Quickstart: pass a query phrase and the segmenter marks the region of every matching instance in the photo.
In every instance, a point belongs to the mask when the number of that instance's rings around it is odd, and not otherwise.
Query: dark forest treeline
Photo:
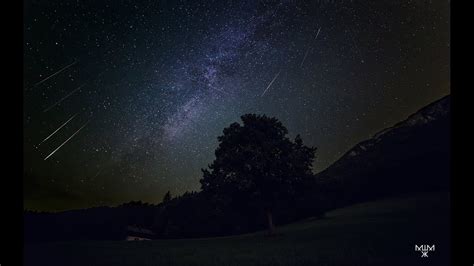
[[[188,192],[159,205],[143,204],[126,204],[116,207],[102,207],[53,213],[36,212],[26,211],[24,217],[26,241],[96,240],[118,240],[125,239],[127,225],[135,225],[154,230],[156,238],[177,238],[198,237],[221,236],[249,232],[265,228],[264,215],[257,206],[240,206],[230,205],[212,195],[200,192]],[[318,193],[310,195],[305,195],[288,202],[277,210],[274,215],[277,224],[284,224],[311,216],[324,214],[324,205]]]
[[[327,169],[314,176],[314,182],[303,191],[290,199],[283,202],[274,213],[274,220],[277,225],[289,223],[308,217],[320,217],[328,210],[359,202],[397,195],[438,190],[449,190],[450,164],[450,97],[448,96],[422,109],[405,120],[392,127],[357,145]],[[223,236],[260,230],[266,227],[263,213],[259,206],[248,202],[232,201],[225,197],[203,192],[189,192],[177,197],[166,196],[163,202],[157,205],[153,205],[140,202],[132,202],[116,207],[102,207],[56,213],[46,213],[24,212],[25,241],[90,240],[117,240],[125,238],[127,225],[137,225],[152,229],[156,238],[177,238]]]

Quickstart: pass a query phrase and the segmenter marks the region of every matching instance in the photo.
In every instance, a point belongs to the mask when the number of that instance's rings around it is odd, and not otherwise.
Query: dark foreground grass
[[[402,197],[360,204],[330,212],[323,219],[315,220],[310,219],[278,228],[279,236],[269,238],[265,237],[263,232],[238,236],[202,239],[164,240],[140,242],[110,241],[46,243],[26,245],[24,253],[25,265],[138,265],[297,265],[450,265],[450,226],[449,193],[432,193],[423,195]],[[429,253],[429,258],[421,258],[421,253],[415,251],[415,244],[419,245],[424,244],[435,245],[435,251]]]

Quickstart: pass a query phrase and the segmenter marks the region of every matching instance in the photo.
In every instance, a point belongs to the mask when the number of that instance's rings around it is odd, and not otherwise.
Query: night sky
[[[316,172],[323,170],[353,146],[450,92],[449,47],[449,1],[256,1],[190,1],[115,1],[24,1],[24,179],[24,209],[57,210],[116,205],[133,200],[159,203],[168,189],[174,195],[200,189],[201,170],[213,161],[217,140],[223,129],[246,113],[256,113],[278,117],[288,129],[291,137],[300,134],[305,144],[318,147],[314,168]]]

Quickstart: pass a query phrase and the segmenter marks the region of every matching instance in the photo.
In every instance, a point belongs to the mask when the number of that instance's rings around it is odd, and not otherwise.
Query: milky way
[[[449,2],[391,1],[111,1],[25,1],[24,15],[24,174],[25,208],[55,210],[119,204],[131,200],[141,200],[158,204],[168,189],[175,195],[199,189],[200,170],[213,160],[218,137],[224,128],[246,113],[258,113],[277,117],[286,125],[292,137],[300,133],[305,143],[318,147],[315,171],[320,171],[336,160],[353,145],[371,136],[378,131],[404,118],[421,107],[449,93]]]

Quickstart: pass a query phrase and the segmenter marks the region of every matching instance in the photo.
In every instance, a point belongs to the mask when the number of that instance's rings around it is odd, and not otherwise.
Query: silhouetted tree
[[[172,196],[169,190],[164,196],[163,199],[163,203],[167,203],[168,202],[172,199]]]
[[[305,186],[313,180],[312,165],[315,155],[316,148],[304,146],[302,140],[298,134],[293,142],[286,136],[288,132],[278,119],[254,114],[246,114],[241,117],[244,124],[234,123],[223,130],[223,135],[218,137],[219,145],[215,152],[216,158],[212,164],[207,167],[210,169],[202,169],[203,177],[200,181],[203,192],[218,195],[223,195],[245,203],[253,203],[260,207],[266,214],[269,233],[274,234],[274,226],[272,213],[280,201],[291,198],[301,192]]]

